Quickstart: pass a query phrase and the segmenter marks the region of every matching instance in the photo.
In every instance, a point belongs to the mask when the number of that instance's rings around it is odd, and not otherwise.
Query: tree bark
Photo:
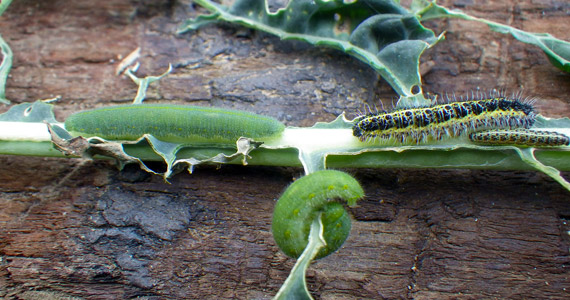
[[[169,184],[132,166],[118,172],[110,162],[69,159],[0,156],[0,296],[9,299],[116,299],[140,297],[144,299],[271,299],[284,281],[295,261],[280,253],[269,231],[274,203],[286,186],[302,173],[302,169],[242,166],[200,167],[192,174],[177,174]],[[137,88],[127,77],[114,75],[119,61],[139,46],[142,50],[140,74],[157,75],[171,63],[176,71],[150,87],[147,100],[235,108],[272,116],[291,126],[310,126],[319,121],[330,121],[345,110],[351,117],[368,105],[389,107],[398,98],[387,84],[368,66],[338,51],[277,38],[235,25],[217,24],[181,36],[174,33],[182,21],[206,11],[185,1],[92,1],[15,1],[0,19],[0,32],[16,54],[6,95],[16,103],[61,96],[55,110],[60,121],[79,110],[132,101]],[[360,169],[349,170],[363,185],[367,197],[351,212],[354,220],[351,235],[340,250],[310,266],[309,287],[316,299],[478,299],[485,298],[568,299],[570,295],[570,193],[543,174],[532,172],[497,172],[465,170],[406,170]],[[570,77],[551,65],[540,49],[490,31],[485,25],[459,20],[430,21],[426,25],[439,33],[445,30],[447,39],[428,51],[423,58],[425,92],[462,95],[472,91],[496,88],[540,98],[536,104],[542,114],[551,117],[570,116]],[[550,33],[559,38],[570,40],[568,4],[552,0],[507,1],[441,1],[437,3],[529,31]]]

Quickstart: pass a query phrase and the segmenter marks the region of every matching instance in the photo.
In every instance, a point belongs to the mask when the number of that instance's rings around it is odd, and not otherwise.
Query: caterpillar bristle
[[[502,129],[529,128],[534,124],[536,114],[533,105],[527,101],[522,101],[518,98],[509,98],[496,95],[504,95],[503,91],[492,90],[488,94],[496,97],[464,100],[462,95],[460,100],[442,104],[436,103],[430,106],[396,109],[390,112],[378,112],[361,115],[354,119],[353,134],[362,141],[383,141],[394,140],[401,143],[421,143],[433,140],[441,140],[448,137],[454,137],[488,129]],[[482,92],[476,91],[466,98],[480,97]],[[453,100],[458,99],[453,94]]]

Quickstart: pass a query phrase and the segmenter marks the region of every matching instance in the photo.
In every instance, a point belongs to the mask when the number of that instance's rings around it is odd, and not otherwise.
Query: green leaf
[[[534,153],[536,149],[532,148],[520,149],[516,147],[516,150],[522,160],[526,163],[532,166],[539,171],[544,173],[549,176],[561,185],[567,190],[570,191],[570,184],[567,180],[562,177],[560,171],[553,167],[545,165],[542,163],[535,157]]]
[[[570,130],[570,120],[568,117],[564,118],[554,119],[547,118],[541,115],[537,115],[536,121],[533,127],[536,128],[552,128],[565,129]]]
[[[1,1],[0,2],[0,17],[8,7],[11,4],[12,0],[3,0]]]
[[[16,105],[12,106],[8,111],[0,115],[0,121],[27,122],[44,122],[53,123],[57,122],[54,115],[53,110],[53,106],[43,101],[38,101],[31,103],[23,103]]]
[[[166,179],[171,176],[176,158],[176,154],[180,149],[183,145],[175,143],[171,143],[162,141],[158,139],[151,135],[147,135],[146,139],[150,145],[153,149],[153,151],[162,157],[167,165],[167,169],[162,176]]]
[[[448,10],[447,8],[437,5],[435,1],[431,2],[424,0],[415,0],[412,6],[416,13],[422,21],[431,19],[448,17],[481,22],[487,24],[491,30],[505,34],[510,34],[519,41],[540,47],[554,66],[565,72],[570,72],[570,42],[558,39],[547,33],[538,33],[528,32],[509,26],[484,19],[470,16],[458,10]]]
[[[370,65],[404,98],[414,98],[422,104],[428,104],[421,94],[421,79],[419,71],[419,58],[423,51],[440,40],[432,31],[422,26],[416,16],[410,13],[396,2],[391,0],[349,1],[334,0],[330,1],[314,0],[298,0],[290,1],[287,7],[272,13],[268,11],[265,0],[237,0],[232,7],[226,8],[208,0],[196,0],[196,2],[211,11],[212,15],[202,16],[185,22],[180,32],[196,29],[215,20],[231,22],[273,34],[283,39],[292,39],[305,41],[314,45],[322,45],[342,50]]]

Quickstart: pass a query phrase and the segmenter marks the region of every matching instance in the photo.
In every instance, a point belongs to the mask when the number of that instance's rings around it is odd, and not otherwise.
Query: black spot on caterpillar
[[[517,99],[509,99],[505,97],[495,97],[493,98],[454,102],[426,107],[400,109],[390,112],[371,113],[355,118],[353,128],[353,135],[363,141],[379,139],[384,141],[392,139],[402,143],[419,143],[442,139],[448,137],[454,137],[468,133],[490,129],[530,128],[534,123],[536,114],[533,106],[529,103],[525,103]]]
[[[469,135],[470,140],[477,144],[490,145],[514,145],[534,147],[543,147],[566,146],[570,145],[570,138],[566,135],[555,132],[545,131],[539,131],[524,129],[515,129],[511,130],[505,129],[498,129],[494,130],[489,130],[481,132],[474,132]]]
[[[71,115],[65,122],[65,127],[71,134],[86,136],[96,136],[111,140],[135,140],[146,134],[150,134],[162,141],[177,143],[215,143],[234,144],[240,136],[256,139],[273,137],[278,135],[283,131],[285,126],[280,122],[272,118],[247,112],[225,109],[194,106],[159,104],[139,104],[137,105],[125,105],[108,107],[81,112]]]
[[[327,245],[320,250],[316,258],[322,258],[334,252],[344,243],[350,232],[350,217],[342,205],[333,199],[337,198],[346,200],[349,206],[355,205],[356,201],[364,196],[364,192],[357,180],[347,173],[334,170],[321,170],[302,177],[291,184],[285,191],[276,204],[274,211],[272,225],[273,236],[280,249],[287,255],[294,258],[299,257],[307,245],[311,222],[322,212],[323,236]]]

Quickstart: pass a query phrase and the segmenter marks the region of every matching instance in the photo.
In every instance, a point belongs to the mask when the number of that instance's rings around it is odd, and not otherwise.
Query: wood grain
[[[276,198],[293,179],[301,175],[301,169],[230,166],[198,168],[193,175],[179,174],[168,184],[131,166],[119,172],[108,161],[0,156],[0,297],[11,299],[221,299],[270,299],[282,284],[294,262],[279,252],[270,234],[271,215]],[[355,113],[367,103],[377,105],[380,98],[388,107],[397,99],[390,87],[367,66],[335,50],[312,47],[300,42],[282,41],[265,34],[229,24],[212,25],[185,35],[173,34],[181,21],[205,11],[185,1],[104,1],[16,0],[0,20],[0,31],[16,55],[6,95],[17,103],[62,95],[55,112],[60,120],[78,110],[131,101],[137,89],[129,79],[113,75],[119,60],[138,47],[142,47],[141,74],[159,74],[172,62],[177,70],[149,89],[149,100],[236,108],[269,115],[293,126],[311,126],[317,121],[332,121],[340,112]],[[497,172],[462,170],[348,170],[362,183],[368,198],[351,211],[354,217],[352,235],[338,252],[311,265],[308,284],[316,299],[567,299],[570,295],[570,194],[545,175],[533,172]],[[446,40],[427,52],[423,60],[425,91],[462,94],[475,89],[501,88],[539,97],[539,111],[550,117],[570,116],[570,77],[550,65],[541,51],[472,22],[445,20],[426,23],[438,33],[446,30]],[[534,1],[438,1],[443,5],[530,31],[548,32],[569,41],[567,3],[552,0]]]

